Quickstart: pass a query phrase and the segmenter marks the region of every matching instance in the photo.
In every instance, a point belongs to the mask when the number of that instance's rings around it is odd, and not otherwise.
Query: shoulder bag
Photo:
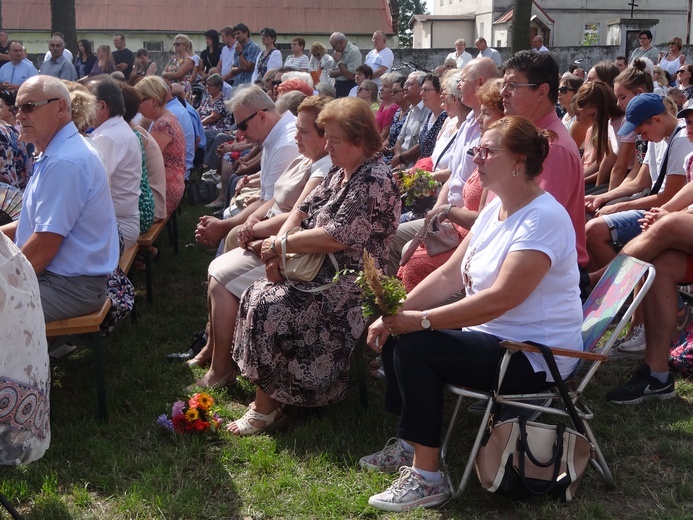
[[[308,289],[304,289],[297,286],[292,282],[299,281],[312,281],[318,273],[323,264],[326,257],[330,259],[334,267],[336,272],[340,270],[334,254],[330,253],[286,253],[286,241],[289,235],[302,231],[301,227],[295,227],[288,230],[281,239],[281,255],[282,265],[280,269],[282,275],[293,288],[303,292],[321,292],[333,286],[335,282],[333,282]]]

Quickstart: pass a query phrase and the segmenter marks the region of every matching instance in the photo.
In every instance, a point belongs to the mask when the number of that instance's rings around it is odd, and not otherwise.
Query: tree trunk
[[[76,57],[77,53],[76,13],[75,6],[75,0],[50,0],[51,10],[51,32],[61,32],[65,37],[65,45]]]
[[[532,4],[532,0],[514,0],[511,45],[511,50],[513,54],[521,50],[531,49],[530,34],[530,24]]]
[[[3,26],[2,8],[2,0],[0,0],[0,28],[4,27]]]

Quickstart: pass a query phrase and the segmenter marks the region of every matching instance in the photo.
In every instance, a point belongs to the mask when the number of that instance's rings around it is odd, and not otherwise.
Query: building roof
[[[413,15],[409,21],[410,27],[414,20],[419,22],[432,21],[461,21],[472,20],[476,19],[474,13],[466,15]]]
[[[210,28],[220,29],[224,26],[243,22],[255,33],[267,26],[273,26],[279,33],[292,34],[325,34],[338,31],[347,34],[370,34],[379,29],[392,34],[392,20],[388,0],[272,0],[271,2],[252,0],[75,0],[78,32],[97,31],[147,32],[151,31],[170,32],[203,32]],[[7,30],[51,31],[50,0],[2,0],[3,24]]]
[[[506,23],[512,21],[513,15],[513,8],[511,7],[506,11],[498,18],[492,24]],[[533,0],[533,4],[536,9],[539,10],[549,23],[555,23],[555,20],[550,17],[541,7],[535,0]]]

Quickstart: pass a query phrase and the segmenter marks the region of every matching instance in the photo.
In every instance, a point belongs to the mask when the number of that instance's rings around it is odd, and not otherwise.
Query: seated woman
[[[482,185],[498,195],[481,213],[472,229],[450,260],[427,278],[410,294],[398,314],[376,320],[369,329],[367,341],[369,346],[382,354],[387,381],[386,410],[400,416],[397,443],[389,443],[384,450],[362,458],[360,463],[363,468],[382,471],[400,470],[400,477],[391,487],[369,499],[369,504],[380,509],[398,511],[419,507],[434,507],[446,501],[452,491],[438,468],[444,385],[450,383],[487,391],[493,388],[498,364],[506,350],[499,345],[502,340],[529,341],[576,350],[581,349],[582,312],[578,286],[579,278],[574,228],[565,209],[535,182],[549,149],[549,131],[540,132],[529,120],[520,116],[509,116],[491,125],[474,150]],[[554,384],[542,355],[522,352],[512,356],[502,390],[509,393],[543,391]],[[572,359],[557,356],[556,361],[561,375],[566,378],[576,365]],[[437,307],[462,286],[468,297],[454,303]]]
[[[233,115],[226,109],[225,102],[222,90],[223,81],[221,75],[217,74],[211,74],[205,82],[205,94],[203,95],[201,104],[198,110],[206,136],[207,148],[205,154],[205,164],[212,166],[217,164],[215,158],[219,141],[214,141],[219,134],[225,134],[221,137],[228,141],[228,136],[224,133],[230,130],[233,123]]]
[[[1,108],[7,107],[5,116],[0,119],[0,182],[10,185],[23,191],[26,187],[33,170],[33,159],[27,151],[26,145],[20,138],[19,132],[14,125],[14,118],[8,108],[15,105],[16,91],[5,91],[0,92],[0,102]]]
[[[153,121],[150,131],[151,136],[158,144],[163,156],[166,175],[166,199],[167,215],[177,208],[183,195],[185,187],[185,138],[181,127],[176,117],[166,107],[168,88],[164,80],[157,76],[145,76],[135,87],[141,96],[140,113],[145,117]]]
[[[464,185],[462,191],[464,206],[457,208],[451,204],[439,206],[428,213],[426,219],[426,226],[433,217],[442,220],[448,219],[454,226],[461,241],[464,239],[477,217],[486,197],[480,179],[477,167]],[[455,248],[434,255],[428,252],[423,242],[413,254],[407,263],[399,269],[398,276],[403,282],[409,292],[433,271],[445,263],[455,253]],[[495,82],[488,82],[477,89],[477,95],[482,105],[477,119],[481,136],[496,121],[502,118],[504,113],[501,95]]]
[[[394,117],[399,107],[395,101],[393,91],[393,83],[399,76],[394,73],[387,73],[381,76],[380,90],[379,92],[381,103],[376,114],[376,119],[382,140],[389,138],[390,128],[393,122]]]
[[[356,97],[358,97],[365,100],[369,105],[375,116],[379,109],[380,105],[378,101],[378,85],[374,81],[370,80],[364,80],[358,88]]]
[[[232,366],[231,355],[231,345],[236,323],[234,319],[237,313],[240,297],[250,284],[264,276],[264,264],[249,244],[276,234],[285,222],[292,208],[303,200],[323,179],[333,165],[325,149],[324,130],[318,128],[315,122],[321,111],[330,100],[322,95],[306,99],[300,107],[296,124],[296,140],[301,155],[294,160],[276,182],[273,197],[251,214],[242,225],[234,227],[226,238],[227,252],[210,263],[208,296],[210,325],[207,344],[196,357],[187,363],[191,366],[201,366],[211,362],[210,370],[195,384],[202,387],[222,386],[235,379],[235,371]],[[236,249],[239,244],[243,248]]]
[[[277,427],[286,418],[282,408],[284,404],[310,407],[326,405],[343,399],[347,389],[350,356],[366,324],[360,308],[354,274],[343,274],[328,291],[304,292],[331,282],[335,273],[332,263],[326,260],[316,277],[310,282],[287,282],[280,273],[281,255],[281,238],[289,230],[299,225],[304,231],[291,235],[285,242],[287,252],[306,253],[312,252],[333,253],[341,269],[362,270],[364,250],[372,256],[378,268],[385,267],[400,211],[399,192],[387,166],[377,156],[380,141],[375,119],[368,105],[355,98],[341,98],[327,104],[316,121],[325,131],[328,152],[335,166],[325,179],[289,217],[276,236],[269,237],[262,245],[262,255],[267,275],[249,287],[241,299],[233,348],[233,358],[242,374],[257,385],[255,399],[244,416],[229,425],[229,430],[238,435],[249,435]]]

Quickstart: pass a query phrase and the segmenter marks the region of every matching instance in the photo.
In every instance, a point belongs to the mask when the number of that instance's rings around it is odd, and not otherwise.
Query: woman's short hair
[[[477,97],[482,105],[492,108],[502,114],[504,113],[503,102],[497,81],[487,81],[477,89],[476,93]]]
[[[318,42],[314,42],[310,49],[311,55],[316,56],[321,56],[327,53],[327,49],[326,48],[322,43]]]
[[[370,92],[371,96],[371,103],[378,102],[378,93],[379,89],[377,84],[371,80],[363,80],[359,88],[366,88]]]
[[[313,88],[301,79],[293,78],[283,81],[277,87],[277,92],[279,96],[286,94],[292,91],[299,91],[303,93],[307,96],[313,95]]]
[[[548,154],[551,140],[556,138],[556,134],[549,130],[540,130],[527,117],[513,115],[504,117],[491,125],[487,131],[496,130],[500,132],[499,142],[503,148],[516,155],[524,156],[525,170],[528,177],[534,178],[541,174],[544,161]]]
[[[681,52],[683,43],[681,38],[679,37],[673,37],[668,41],[668,45],[672,45],[670,44],[676,45],[677,49]]]
[[[456,67],[457,65],[457,61],[453,58],[449,58],[445,59],[443,66],[446,67],[453,66],[451,67]]]
[[[639,87],[645,92],[650,93],[654,91],[653,81],[651,76],[645,72],[646,63],[642,60],[636,58],[631,64],[614,79],[614,84],[619,84],[623,87],[632,92],[636,92]]]
[[[382,143],[373,112],[368,103],[361,99],[353,97],[346,97],[337,99],[326,105],[318,117],[316,123],[323,128],[328,123],[336,123],[344,133],[347,141],[357,147],[361,148],[367,157],[372,157],[381,149]]]
[[[317,118],[327,104],[334,100],[334,99],[328,96],[320,95],[314,95],[305,98],[298,107],[297,114],[303,112],[311,112],[315,118],[314,126],[318,134],[322,137],[324,136],[324,129],[317,124]]]
[[[274,103],[267,93],[259,87],[255,85],[249,85],[236,89],[231,99],[226,102],[227,111],[232,113],[242,106],[252,112],[253,111],[263,110],[274,111],[276,110]]]
[[[96,118],[96,99],[85,86],[79,83],[64,80],[63,82],[67,88],[69,92],[72,121],[80,132],[85,132],[94,125]]]
[[[152,98],[158,106],[162,106],[166,103],[169,91],[169,89],[165,81],[160,76],[145,76],[139,81],[135,87],[138,92],[140,93],[143,98]]]
[[[141,102],[141,97],[137,90],[132,86],[121,82],[119,85],[122,91],[122,93],[125,109],[123,116],[124,120],[129,124],[139,111],[139,106]]]
[[[304,49],[306,44],[306,40],[300,37],[296,37],[291,40],[291,41],[297,43],[300,48],[301,46],[301,49]]]
[[[277,31],[270,27],[264,27],[260,32],[260,36],[262,37],[266,36],[270,38],[275,42],[277,38]]]
[[[313,80],[309,73],[295,70],[291,70],[283,73],[281,77],[282,83],[291,79],[297,79],[302,81],[308,85],[312,88],[314,84]],[[280,69],[278,69],[278,73],[282,71],[283,67]]]
[[[384,74],[380,77],[381,85],[383,84],[381,83],[387,83],[388,85],[392,85],[396,80],[399,76],[397,73],[390,72]]]
[[[433,74],[426,74],[421,83],[421,87],[426,81],[431,82],[431,83],[436,91],[436,92],[440,93],[441,87],[440,78],[437,76]]]
[[[294,90],[286,93],[277,98],[275,105],[277,110],[280,114],[284,114],[286,111],[290,111],[296,117],[298,113],[297,110],[302,101],[307,98],[306,94],[300,91]]]
[[[185,45],[187,50],[192,44],[192,42],[189,37],[185,34],[179,33],[181,34],[177,34],[174,38],[174,42],[178,40],[178,41],[182,41]]]
[[[561,83],[565,83],[575,94],[582,85],[585,81],[580,78],[572,74],[566,73],[561,78]]]
[[[371,79],[373,75],[373,69],[368,65],[362,64],[355,69],[357,73],[358,72],[362,73],[365,77],[367,79]]]
[[[446,70],[440,79],[441,89],[445,89],[448,95],[453,97],[457,100],[461,100],[461,92],[457,88],[458,83],[461,72],[461,70],[454,68],[456,69],[452,69]]]
[[[324,82],[320,82],[315,88],[319,94],[328,97],[332,98],[336,98],[336,90],[334,86],[329,83]]]
[[[142,48],[136,51],[136,57],[148,56],[148,52],[146,49]]]
[[[223,87],[223,83],[224,83],[221,75],[216,73],[208,76],[205,81],[206,85],[215,87],[220,89]]]

